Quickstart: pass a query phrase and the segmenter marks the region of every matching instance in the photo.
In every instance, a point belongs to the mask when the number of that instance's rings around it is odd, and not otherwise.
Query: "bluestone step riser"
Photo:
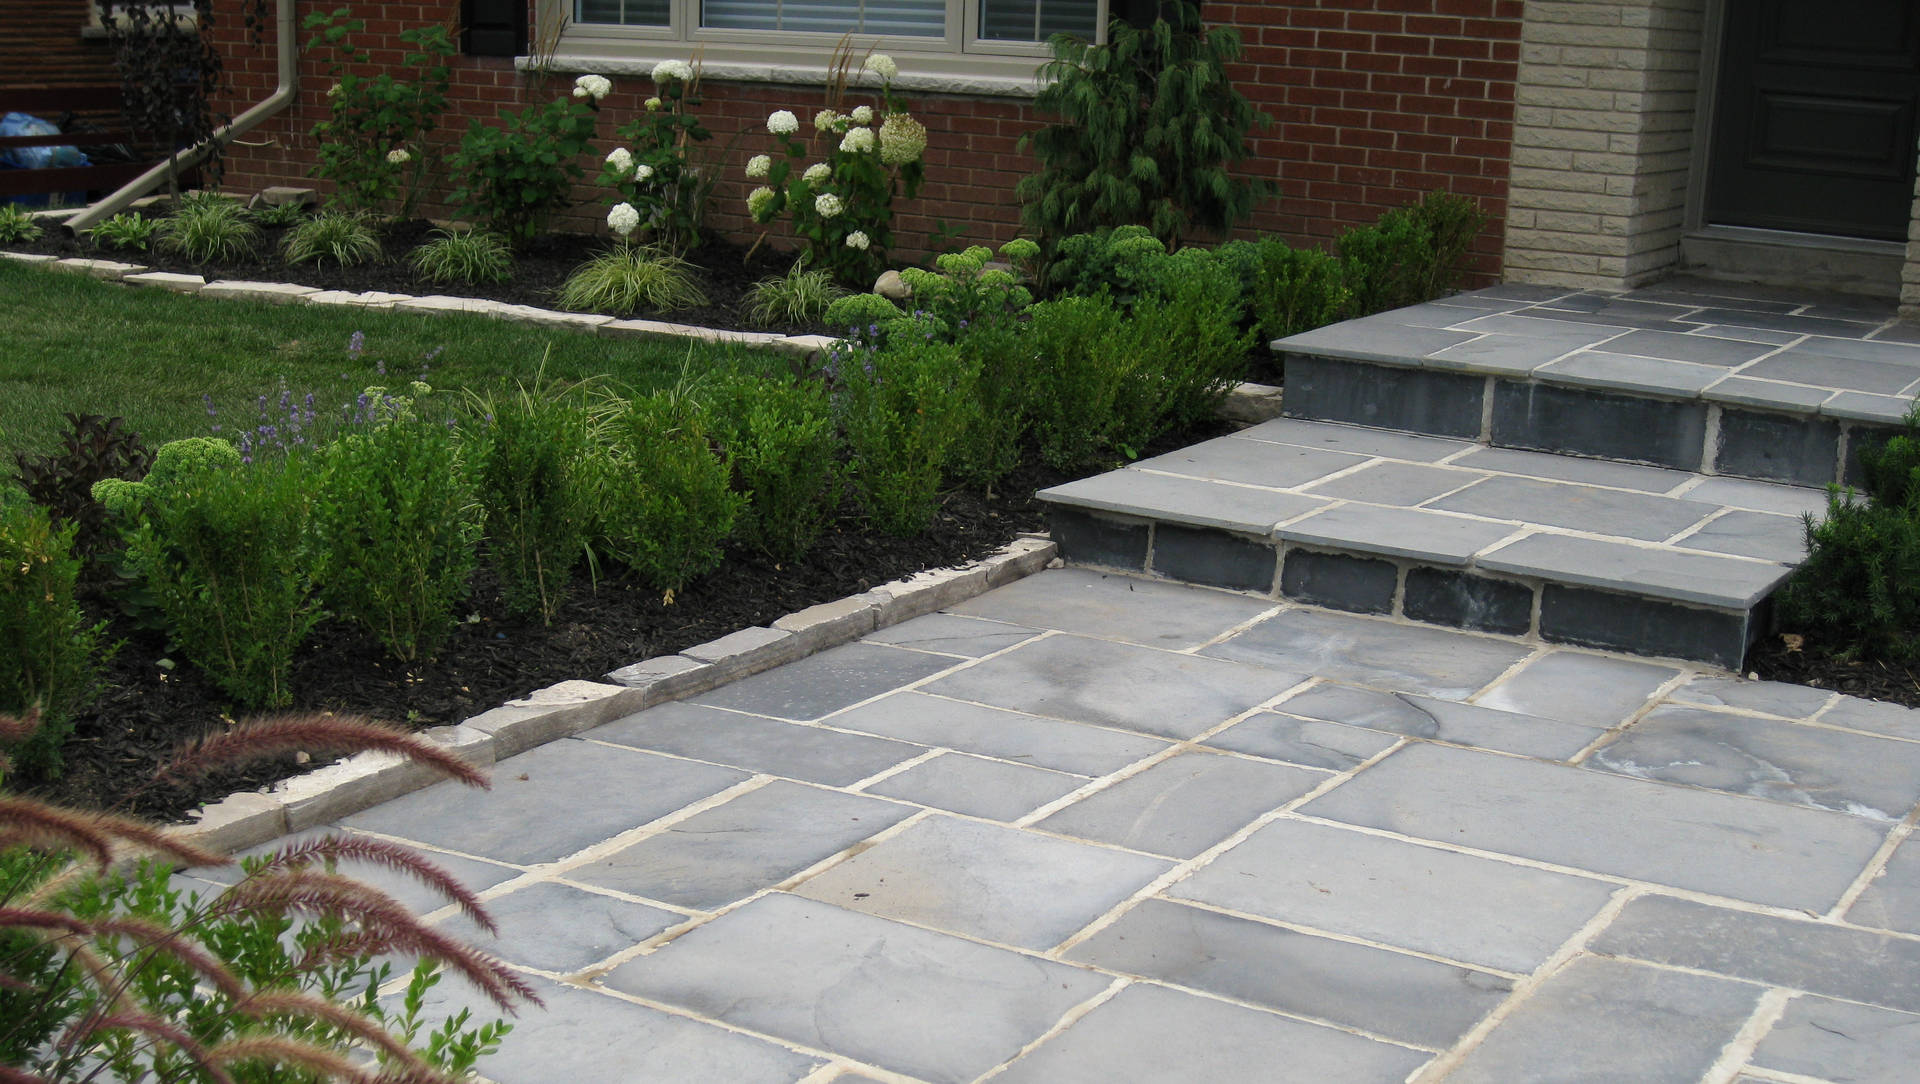
[[[1858,484],[1858,449],[1897,430],[1895,426],[1862,421],[1769,412],[1702,400],[1680,400],[1485,376],[1303,355],[1287,355],[1284,416],[1354,424],[1477,441],[1493,446],[1561,453],[1799,485]]]
[[[1764,601],[1750,613],[1701,607],[1525,577],[1498,576],[1371,555],[1317,549],[1218,530],[1095,515],[1057,505],[1050,510],[1050,527],[1063,559],[1072,565],[1154,575],[1195,584],[1244,591],[1352,612],[1392,616],[1425,623],[1652,656],[1680,658],[1736,670],[1767,623]]]

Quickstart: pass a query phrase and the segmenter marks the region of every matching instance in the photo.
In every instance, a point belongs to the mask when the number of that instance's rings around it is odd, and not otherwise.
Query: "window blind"
[[[575,0],[575,21],[585,23],[609,23],[623,25],[666,26],[670,24],[670,0]]]
[[[945,33],[946,0],[702,0],[701,25],[708,28],[839,34],[849,32],[876,35],[940,37]]]
[[[1093,41],[1097,35],[1099,0],[981,0],[979,37],[986,40],[1044,42],[1056,34],[1066,33]]]

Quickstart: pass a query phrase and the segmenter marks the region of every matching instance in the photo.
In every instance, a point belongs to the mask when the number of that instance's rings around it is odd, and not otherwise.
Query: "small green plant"
[[[184,195],[178,202],[172,215],[160,221],[159,248],[180,255],[193,263],[230,262],[252,256],[259,239],[259,231],[240,204],[216,194],[203,192]]]
[[[409,218],[426,183],[431,156],[428,141],[447,106],[455,46],[443,25],[404,29],[398,36],[410,48],[400,56],[399,76],[391,60],[379,59],[354,45],[350,38],[365,31],[365,22],[341,7],[307,15],[303,28],[315,32],[306,45],[310,54],[326,49],[333,83],[327,92],[328,117],[312,128],[319,152],[312,174],[334,184],[331,201],[351,210],[374,211],[396,210],[399,218]]]
[[[1147,353],[1142,379],[1136,382],[1136,391],[1152,405],[1145,416],[1145,429],[1122,435],[1122,451],[1132,458],[1151,438],[1167,430],[1194,424],[1212,415],[1242,374],[1254,336],[1240,327],[1243,309],[1238,278],[1207,249],[1186,248],[1168,256],[1148,291],[1134,307],[1130,329]]]
[[[740,373],[722,381],[710,396],[709,406],[721,447],[733,468],[734,488],[749,498],[735,528],[740,540],[780,560],[796,560],[808,550],[838,509],[840,494],[839,446],[825,386],[816,380],[781,380]]]
[[[285,228],[297,225],[309,218],[309,209],[304,202],[290,201],[275,204],[263,203],[250,207],[248,213],[256,224],[264,228]]]
[[[1129,322],[1108,297],[1066,296],[1032,306],[1027,330],[1028,352],[1035,362],[1030,374],[1032,431],[1041,459],[1053,468],[1070,471],[1110,465],[1118,448],[1137,440],[1150,427],[1149,406],[1137,392],[1149,348],[1130,332]]]
[[[833,358],[854,488],[869,516],[881,530],[904,538],[926,530],[937,511],[939,487],[948,470],[953,450],[978,413],[975,394],[979,377],[978,361],[930,329],[920,330],[911,325],[895,328],[880,349],[842,342]]]
[[[1361,316],[1418,303],[1426,299],[1434,250],[1432,229],[1408,208],[1400,208],[1384,213],[1375,224],[1348,230],[1339,237],[1336,245],[1350,295],[1350,315]]]
[[[317,492],[313,499],[314,525],[321,549],[331,556],[321,596],[336,615],[359,624],[396,659],[410,664],[433,656],[455,628],[454,608],[464,599],[478,559],[481,517],[471,463],[462,454],[451,420],[429,416],[428,386],[416,381],[406,395],[396,397],[379,388],[367,390],[361,420],[348,426],[317,453]]]
[[[160,226],[159,221],[145,218],[140,212],[115,214],[92,229],[91,238],[98,245],[126,250],[145,251],[150,247]]]
[[[763,279],[749,290],[746,300],[748,318],[762,326],[809,324],[819,321],[826,313],[830,304],[847,293],[825,270],[807,268],[797,261],[784,276]]]
[[[693,276],[693,264],[655,247],[622,242],[574,271],[560,290],[559,305],[568,310],[626,315],[637,311],[666,312],[705,305],[707,298]]]
[[[25,210],[14,203],[0,203],[0,243],[14,243],[35,240],[42,236],[42,226]]]
[[[282,252],[287,261],[294,264],[309,263],[323,264],[330,259],[339,267],[355,266],[379,260],[382,254],[381,244],[371,225],[361,215],[325,212],[308,219],[292,229],[282,241]]]
[[[447,227],[435,229],[432,239],[413,251],[411,260],[417,272],[427,280],[436,283],[460,283],[470,285],[505,282],[511,279],[513,271],[512,250],[506,240],[498,235],[480,229]]]
[[[1427,228],[1430,238],[1431,249],[1422,290],[1422,300],[1439,297],[1454,289],[1464,272],[1468,250],[1487,222],[1487,216],[1474,201],[1443,192],[1429,194],[1413,207],[1412,212]]]
[[[857,333],[870,329],[874,332],[908,316],[897,304],[882,295],[870,293],[845,295],[829,303],[825,311],[824,319],[836,332],[843,328]]]
[[[1033,302],[1031,291],[1008,269],[987,266],[995,254],[985,246],[973,246],[960,252],[943,254],[935,258],[935,271],[909,267],[900,274],[911,290],[915,311],[958,334],[984,322],[1002,322],[1015,318]],[[1002,248],[1023,254],[1034,242],[1018,238]]]
[[[33,735],[10,752],[15,765],[29,776],[45,778],[59,775],[63,764],[62,745],[72,729],[72,714],[92,693],[101,653],[104,623],[88,623],[74,597],[82,562],[72,552],[75,525],[57,526],[43,509],[10,491],[0,496],[0,711],[18,714],[37,709],[42,723]]]
[[[580,399],[581,387],[553,387],[537,374],[532,384],[520,384],[509,394],[476,399],[472,404],[482,423],[468,439],[472,451],[490,561],[500,582],[503,602],[515,616],[536,617],[549,624],[567,595],[573,572],[583,556],[593,523],[590,463],[594,452],[592,419]]]
[[[1296,249],[1277,241],[1262,242],[1255,256],[1255,273],[1245,282],[1257,340],[1269,342],[1342,320],[1352,304],[1352,293],[1339,259],[1317,249]]]
[[[1040,169],[1020,181],[1015,192],[1023,204],[1022,221],[1047,249],[1071,233],[1138,223],[1172,246],[1189,232],[1225,230],[1248,217],[1256,197],[1271,193],[1272,185],[1235,176],[1231,167],[1250,156],[1249,133],[1269,119],[1232,86],[1227,69],[1242,53],[1238,33],[1229,27],[1202,28],[1199,3],[1175,0],[1157,5],[1163,16],[1144,29],[1115,18],[1105,43],[1096,44],[1061,34],[1051,41],[1053,59],[1043,70],[1047,83],[1035,100],[1036,110],[1061,119],[1022,138],[1021,146],[1036,156]]]
[[[596,548],[621,564],[654,589],[676,593],[693,579],[719,565],[722,548],[747,498],[730,490],[731,465],[712,447],[702,413],[687,397],[664,392],[613,403],[601,423],[595,464]]]
[[[552,214],[569,206],[572,187],[586,173],[577,160],[594,139],[598,118],[598,95],[589,94],[574,98],[559,98],[547,105],[500,113],[501,126],[492,128],[474,119],[452,158],[453,171],[460,181],[450,198],[464,218],[473,220],[519,244],[531,239]]]
[[[618,198],[609,217],[609,225],[624,238],[640,226],[650,230],[654,242],[678,254],[698,244],[707,195],[716,177],[694,167],[689,157],[694,145],[711,140],[712,134],[692,110],[701,104],[698,69],[687,61],[669,60],[655,64],[651,74],[657,93],[645,101],[643,110],[618,131],[620,145],[607,155],[599,183],[614,190]],[[580,80],[589,98],[599,86],[591,75]]]

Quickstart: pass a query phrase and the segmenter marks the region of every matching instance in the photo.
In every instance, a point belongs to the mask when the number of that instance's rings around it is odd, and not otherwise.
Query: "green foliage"
[[[32,217],[24,208],[12,203],[0,203],[0,243],[11,243],[35,240],[42,236],[43,231],[37,220]]]
[[[416,249],[410,257],[414,267],[428,281],[436,283],[460,283],[469,285],[506,282],[513,276],[512,248],[498,235],[480,229],[447,227],[435,229],[432,239]]]
[[[1123,308],[1129,307],[1155,277],[1154,269],[1168,256],[1167,244],[1142,225],[1123,225],[1073,235],[1059,240],[1054,259],[1047,271],[1049,283],[1061,293],[1079,296],[1107,293]]]
[[[309,217],[308,206],[302,202],[291,200],[275,204],[262,203],[249,207],[248,214],[257,225],[268,228],[283,228],[295,226]]]
[[[1438,297],[1448,293],[1457,286],[1465,268],[1465,259],[1472,242],[1486,224],[1487,216],[1473,201],[1444,192],[1429,193],[1411,209],[1427,228],[1431,246],[1422,292],[1422,300]]]
[[[342,268],[380,260],[382,246],[370,224],[361,215],[326,212],[310,218],[293,228],[283,239],[282,252],[287,261],[294,264],[309,263],[323,264],[330,259]]]
[[[719,564],[723,545],[747,499],[729,489],[731,465],[710,445],[705,419],[686,397],[657,393],[616,404],[604,418],[594,462],[597,548],[629,569],[648,585],[661,591],[676,591]]]
[[[619,201],[634,210],[636,222],[650,229],[655,242],[671,252],[681,253],[698,244],[707,195],[717,177],[716,171],[694,169],[689,157],[692,145],[711,140],[712,134],[692,110],[703,103],[698,93],[698,78],[690,66],[683,66],[667,62],[653,69],[657,94],[646,102],[644,109],[618,131],[620,146],[607,157],[599,182],[619,194]]]
[[[935,271],[912,268],[901,271],[902,278],[912,288],[914,309],[957,332],[983,322],[1004,322],[1015,317],[1032,303],[1032,294],[1009,270],[987,266],[994,253],[984,246],[973,246],[961,252],[943,254],[935,258]]]
[[[56,524],[75,525],[75,551],[83,560],[99,551],[103,541],[104,513],[92,495],[94,484],[105,479],[138,480],[146,475],[154,456],[122,418],[70,413],[64,415],[70,425],[56,454],[39,456],[15,452],[19,483],[29,499],[47,510]]]
[[[1050,43],[1053,59],[1043,71],[1048,82],[1036,99],[1036,109],[1061,119],[1023,138],[1021,146],[1036,156],[1040,168],[1017,185],[1024,224],[1048,247],[1069,234],[1125,224],[1142,224],[1170,245],[1194,230],[1224,230],[1249,216],[1255,197],[1270,193],[1272,185],[1233,176],[1230,167],[1249,156],[1249,133],[1267,120],[1232,86],[1226,67],[1240,58],[1240,37],[1231,27],[1202,28],[1198,3],[1177,0],[1160,5],[1163,16],[1145,29],[1114,19],[1104,45],[1060,35]]]
[[[734,488],[749,497],[734,530],[737,538],[780,560],[794,560],[805,554],[837,510],[840,498],[839,448],[826,390],[817,380],[792,381],[742,375],[722,380],[707,400],[721,448],[733,466]]]
[[[826,323],[833,328],[847,328],[857,330],[882,327],[907,315],[891,300],[877,293],[847,294],[831,302],[826,308],[824,318]]]
[[[469,435],[469,454],[473,456],[490,562],[500,582],[503,601],[511,613],[550,622],[569,589],[573,571],[583,554],[592,526],[590,461],[593,453],[592,423],[575,387],[553,387],[537,377],[532,385],[520,384],[510,393],[487,396],[474,404],[486,422],[485,429]]]
[[[445,643],[455,624],[455,607],[464,599],[477,564],[481,519],[472,464],[463,456],[451,421],[432,417],[418,397],[426,394],[425,384],[415,384],[412,399],[381,396],[365,424],[350,427],[320,450],[313,512],[320,548],[331,556],[321,596],[336,615],[359,624],[396,659],[410,663],[429,658]]]
[[[968,365],[978,367],[979,375],[974,391],[977,409],[971,423],[956,441],[950,456],[949,473],[962,481],[988,490],[1020,464],[1031,412],[1033,356],[1023,325],[1009,319],[975,321],[955,340]]]
[[[1136,393],[1139,374],[1150,360],[1122,314],[1106,296],[1067,296],[1031,307],[1027,346],[1034,360],[1031,381],[1032,430],[1042,461],[1057,469],[1071,471],[1107,465],[1119,446],[1141,443],[1150,424],[1148,407]]]
[[[319,151],[312,175],[334,183],[331,201],[351,210],[380,211],[397,206],[398,217],[409,218],[426,182],[431,154],[427,142],[448,105],[452,57],[458,53],[444,26],[433,25],[403,30],[398,37],[411,48],[401,55],[397,78],[390,60],[378,59],[349,40],[366,29],[364,20],[349,17],[352,9],[344,7],[308,14],[302,28],[315,32],[306,45],[309,54],[325,50],[333,84],[327,92],[328,117],[311,129]]]
[[[164,620],[171,640],[227,693],[247,706],[278,707],[291,702],[288,680],[294,655],[321,614],[316,586],[331,574],[311,532],[312,469],[302,458],[263,459],[247,465],[227,442],[201,438],[170,443],[157,451],[153,468],[144,482],[105,481],[95,486],[95,494],[109,510],[132,514],[124,524],[129,569],[140,576]]]
[[[185,195],[176,203],[173,214],[159,222],[159,248],[180,255],[193,263],[232,262],[252,256],[259,239],[259,231],[239,203],[213,193],[202,192]]]
[[[1239,328],[1243,308],[1237,276],[1206,249],[1184,249],[1166,258],[1150,289],[1133,308],[1131,332],[1151,358],[1150,374],[1140,381],[1137,392],[1150,403],[1143,429],[1124,436],[1121,450],[1132,458],[1151,437],[1169,429],[1194,424],[1213,414],[1228,391],[1238,382],[1254,338]]]
[[[531,106],[521,111],[500,111],[501,126],[493,128],[473,120],[452,159],[453,170],[460,183],[449,197],[463,217],[473,220],[519,244],[531,239],[553,213],[570,205],[571,186],[585,175],[578,159],[593,141],[598,119],[597,102],[562,96],[545,106]]]
[[[218,183],[226,142],[211,138],[224,118],[213,106],[225,83],[222,56],[231,46],[216,42],[215,25],[226,17],[214,15],[214,0],[139,1],[92,5],[110,14],[103,21],[107,46],[120,83],[121,113],[131,128],[165,147],[203,146],[206,154],[199,164]],[[264,0],[247,0],[242,6],[246,23],[254,30],[253,43],[260,44],[259,28],[266,20]],[[164,162],[169,193],[178,195],[181,169],[173,157]]]
[[[622,242],[573,271],[559,293],[558,304],[567,310],[626,315],[637,311],[666,312],[705,305],[707,298],[693,276],[693,264],[655,247]]]
[[[96,245],[144,252],[150,247],[160,227],[160,221],[145,219],[139,211],[116,214],[95,226],[89,234]],[[0,240],[4,240],[5,226],[0,222]]]
[[[1352,304],[1352,295],[1340,260],[1317,249],[1295,249],[1277,241],[1261,243],[1257,253],[1257,273],[1249,284],[1248,302],[1254,319],[1256,340],[1266,343],[1342,320]]]
[[[841,343],[844,355],[836,357],[840,411],[849,452],[852,481],[865,510],[881,531],[907,537],[928,529],[938,509],[938,492],[956,444],[977,416],[978,362],[954,344],[943,340],[936,331],[909,325],[895,329],[881,349]]]
[[[105,623],[89,624],[75,599],[74,592],[82,561],[72,553],[75,525],[56,526],[44,509],[9,492],[0,497],[0,711],[20,714],[37,705],[41,711],[41,727],[9,752],[16,766],[30,776],[55,777],[63,764],[62,745],[72,728],[72,712],[92,695]]]
[[[750,289],[745,300],[749,319],[761,326],[815,323],[824,317],[832,303],[847,295],[847,291],[836,283],[827,271],[807,268],[797,261],[784,276],[763,279]]]

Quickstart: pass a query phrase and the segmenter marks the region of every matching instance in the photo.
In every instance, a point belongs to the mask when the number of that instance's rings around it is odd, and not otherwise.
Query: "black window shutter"
[[[462,24],[461,43],[464,54],[479,56],[518,56],[526,52],[528,45],[528,0],[462,0]]]

